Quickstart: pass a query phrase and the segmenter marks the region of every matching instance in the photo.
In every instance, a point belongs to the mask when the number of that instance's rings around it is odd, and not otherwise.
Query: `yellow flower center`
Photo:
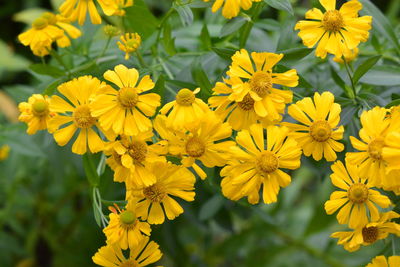
[[[384,146],[384,142],[383,138],[378,137],[370,142],[368,146],[368,152],[371,158],[377,160],[381,160],[382,158],[382,150]]]
[[[45,12],[41,17],[47,20],[48,24],[52,25],[56,24],[57,20],[56,15],[52,14],[54,13],[49,12]]]
[[[364,227],[362,230],[362,234],[364,242],[369,243],[374,243],[378,238],[378,227],[372,226],[370,227]]]
[[[364,184],[360,183],[356,183],[352,185],[351,185],[349,189],[348,190],[348,199],[354,203],[361,204],[367,201],[368,199],[369,192],[368,191],[368,187]]]
[[[257,93],[260,97],[264,97],[269,93],[272,88],[272,76],[270,72],[257,71],[250,80],[250,84],[251,90]]]
[[[278,169],[279,165],[279,160],[275,154],[269,151],[264,151],[256,160],[256,170],[262,175],[271,173]]]
[[[310,134],[313,139],[318,142],[324,142],[328,140],[331,136],[332,132],[332,129],[328,122],[324,120],[319,120],[321,121],[315,121],[310,127]]]
[[[126,47],[132,51],[136,51],[139,46],[140,46],[140,42],[138,40],[134,39],[129,39],[125,44]]]
[[[148,148],[147,150],[147,145],[145,142],[141,141],[134,141],[128,145],[128,152],[131,157],[137,162],[142,162],[146,159]]]
[[[47,115],[49,110],[48,109],[48,104],[45,100],[41,99],[37,99],[32,105],[32,113],[36,116],[40,117],[45,116]]]
[[[187,141],[186,146],[186,150],[187,154],[191,157],[201,157],[204,153],[206,148],[204,143],[200,138],[196,137],[192,137]]]
[[[121,263],[119,266],[122,267],[139,267],[140,265],[133,259],[130,259],[126,260],[127,261]]]
[[[135,89],[133,88],[128,87],[124,87],[119,90],[118,99],[119,102],[123,107],[128,109],[131,108],[135,107],[139,99],[139,97]]]
[[[74,121],[76,125],[80,128],[89,128],[95,124],[96,120],[96,118],[92,117],[90,111],[90,109],[88,105],[81,105],[76,108],[73,114]]]
[[[126,210],[120,214],[120,219],[123,224],[129,225],[133,224],[136,220],[136,216],[134,212]]]
[[[255,102],[251,96],[249,95],[251,94],[246,94],[241,102],[238,102],[238,105],[242,110],[247,111],[252,110],[254,108],[254,104]]]
[[[330,10],[326,12],[325,13],[322,22],[323,28],[327,31],[332,32],[336,32],[341,30],[344,25],[344,21],[342,16],[338,10]]]
[[[166,193],[164,188],[158,184],[157,183],[143,189],[143,193],[146,198],[152,202],[161,202],[167,194]]]
[[[193,92],[188,89],[181,89],[176,96],[176,100],[177,104],[184,106],[189,106],[193,104],[195,100],[195,96]]]
[[[48,27],[48,23],[47,19],[41,17],[34,20],[34,22],[32,24],[33,27],[38,30],[45,28],[47,25]]]

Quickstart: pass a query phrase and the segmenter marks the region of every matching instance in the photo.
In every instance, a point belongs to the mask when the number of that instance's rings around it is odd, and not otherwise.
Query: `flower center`
[[[92,117],[90,111],[90,107],[89,109],[88,105],[81,105],[83,106],[78,106],[75,110],[73,114],[74,121],[76,125],[80,128],[89,128],[95,124],[96,120],[96,118]]]
[[[123,87],[125,88],[121,88],[119,92],[118,99],[119,103],[125,108],[131,108],[135,107],[139,99],[138,100],[139,97],[135,89],[133,88],[127,87]]]
[[[143,193],[146,198],[152,202],[161,202],[166,195],[167,195],[164,188],[157,184],[154,184],[150,186],[143,189]]]
[[[323,28],[327,31],[332,32],[336,32],[341,30],[344,25],[344,21],[342,16],[338,10],[332,10],[325,12],[322,22]]]
[[[42,117],[47,115],[49,110],[48,109],[48,104],[45,100],[39,99],[32,104],[32,113],[36,116]]]
[[[134,39],[129,39],[126,43],[126,47],[133,51],[136,51],[139,46],[140,46],[140,42],[138,40]]]
[[[279,165],[279,161],[275,154],[269,151],[264,151],[256,160],[256,170],[261,174],[268,174],[277,170]]]
[[[265,97],[269,92],[272,88],[272,76],[270,72],[257,71],[250,80],[250,84],[251,90],[255,92],[261,97]]]
[[[145,142],[141,141],[134,141],[128,145],[128,152],[131,157],[137,162],[142,162],[146,159],[147,153],[147,145]]]
[[[48,23],[47,19],[40,17],[33,21],[32,25],[35,29],[40,30],[44,28],[48,25]]]
[[[362,230],[362,234],[364,242],[369,243],[373,243],[377,240],[378,236],[378,228],[374,226],[370,226],[372,227],[364,227]]]
[[[238,105],[242,110],[247,111],[252,110],[254,108],[254,104],[255,102],[251,96],[249,95],[251,94],[246,94],[241,102],[238,102]]]
[[[368,189],[366,185],[361,183],[356,183],[352,185],[351,185],[349,189],[348,190],[348,198],[354,203],[361,204],[365,202],[368,200],[368,196],[369,194]]]
[[[136,216],[134,212],[126,210],[120,214],[120,219],[122,223],[128,225],[133,224],[136,220]]]
[[[176,102],[180,105],[185,106],[189,106],[193,104],[195,100],[195,96],[192,91],[188,90],[190,89],[183,88],[185,89],[181,89],[176,96]]]
[[[204,143],[200,138],[196,137],[192,137],[187,141],[186,146],[186,151],[189,156],[194,157],[201,157],[204,153],[206,148]]]
[[[45,12],[41,17],[47,20],[48,24],[52,25],[56,24],[57,20],[55,15],[50,12]]]
[[[120,262],[122,263],[118,266],[123,267],[139,267],[140,265],[133,259],[129,259],[124,262]]]
[[[383,138],[379,138],[379,137],[370,142],[368,146],[368,152],[371,158],[377,160],[381,160],[382,158],[382,150],[384,146],[384,142]]]
[[[332,131],[331,127],[328,122],[324,120],[319,120],[321,121],[316,121],[311,125],[310,130],[310,134],[313,139],[318,142],[324,142],[328,140],[331,137]]]

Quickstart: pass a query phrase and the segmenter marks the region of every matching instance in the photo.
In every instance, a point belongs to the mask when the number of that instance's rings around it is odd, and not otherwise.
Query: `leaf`
[[[356,84],[364,74],[368,72],[378,61],[381,57],[380,54],[379,56],[375,56],[370,58],[366,60],[358,67],[354,73],[353,78],[353,83]]]
[[[206,100],[211,96],[213,87],[210,81],[209,80],[207,75],[203,69],[201,63],[201,62],[198,57],[193,63],[192,66],[192,76],[194,81],[198,84],[201,89],[200,94],[201,98],[206,102],[208,102]]]
[[[231,60],[231,57],[235,54],[236,50],[235,49],[225,48],[212,47],[212,49],[217,55],[223,59],[227,60]]]
[[[156,17],[152,14],[146,5],[143,0],[135,0],[134,5],[130,7],[125,9],[126,11],[126,17],[125,15],[126,21],[127,31],[131,31],[139,33],[144,40],[151,35],[158,27],[158,21]]]
[[[231,34],[237,31],[245,24],[247,20],[242,17],[241,17],[230,20],[222,27],[220,33],[220,37],[223,37]]]
[[[300,60],[310,54],[313,50],[308,48],[302,48],[304,47],[300,48],[294,48],[286,50],[284,50],[276,52],[276,53],[280,53],[284,54],[284,56],[280,62],[281,64],[285,63],[286,64],[296,62]]]
[[[178,13],[182,23],[184,27],[191,25],[193,22],[194,16],[192,11],[188,5],[181,5],[176,2],[174,2],[173,5],[173,7]]]
[[[398,39],[393,29],[395,28],[387,19],[385,15],[369,0],[361,0],[361,1],[363,5],[363,9],[361,10],[361,14],[365,15],[369,15],[373,17],[373,27],[389,40],[396,49],[398,54],[400,54],[400,44]]]
[[[204,24],[201,31],[200,38],[202,44],[202,48],[205,50],[210,50],[212,46],[212,42],[210,34],[208,30],[208,28],[206,24]]]
[[[216,194],[204,203],[201,207],[199,213],[199,220],[206,220],[213,217],[221,208],[222,207],[224,202],[224,198],[219,194]]]
[[[43,92],[44,95],[48,95],[49,96],[54,94],[55,90],[56,89],[58,85],[62,83],[64,79],[59,79],[55,81],[54,81],[47,86]]]
[[[240,48],[244,48],[245,47],[249,36],[253,27],[254,23],[253,21],[248,21],[242,28],[240,32],[239,41],[239,46]]]
[[[89,182],[92,187],[96,187],[99,185],[100,179],[99,175],[97,174],[94,162],[93,155],[89,153],[85,153],[82,157],[83,161],[83,165],[86,176]]]
[[[153,92],[161,96],[161,101],[165,101],[165,76],[161,74],[157,81],[154,88],[153,87]]]
[[[395,99],[397,100],[394,100],[385,106],[386,108],[390,108],[391,107],[400,105],[400,99]]]
[[[164,47],[167,53],[171,56],[175,55],[176,53],[175,42],[175,38],[172,38],[172,29],[170,24],[169,23],[165,23],[163,29],[163,41]]]
[[[395,86],[400,85],[400,69],[399,67],[383,65],[381,66],[375,66],[368,71],[360,80],[360,82],[373,85],[384,86]]]
[[[169,83],[170,83],[181,88],[187,88],[193,90],[197,88],[198,86],[195,84],[183,81],[177,80],[172,80],[169,79],[165,80]]]
[[[332,67],[331,66],[330,71],[331,75],[336,84],[341,88],[346,91],[346,84],[340,76],[338,75],[336,70]]]
[[[276,9],[286,11],[290,13],[292,15],[294,15],[293,9],[291,4],[289,0],[264,0],[264,2],[268,4],[270,6]]]
[[[52,77],[57,78],[65,75],[65,71],[62,70],[54,66],[46,64],[34,64],[29,66],[29,69],[38,74],[43,75],[51,76]]]
[[[40,8],[29,8],[31,9],[26,9],[22,11],[15,14],[14,13],[13,19],[14,21],[21,22],[28,24],[32,24],[34,20],[41,16],[43,13],[48,11],[48,10]]]

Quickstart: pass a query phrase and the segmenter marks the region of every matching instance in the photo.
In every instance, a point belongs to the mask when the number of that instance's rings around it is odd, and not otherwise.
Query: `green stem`
[[[142,67],[147,67],[147,65],[142,56],[140,52],[139,51],[135,51],[135,53],[138,59],[139,63],[141,66]]]
[[[261,12],[265,4],[264,2],[260,2],[255,4],[253,9],[252,11],[251,18],[249,18],[249,20],[243,27],[243,31],[242,29],[241,35],[245,37],[241,38],[240,39],[240,45],[239,43],[240,48],[244,48],[250,35],[252,29],[254,25],[254,21],[257,19]]]
[[[357,94],[354,82],[347,62],[344,56],[342,56],[342,57],[346,71],[350,80],[354,96],[354,100],[356,98]]]
[[[50,52],[53,57],[62,65],[66,72],[67,72],[68,76],[70,75],[69,73],[69,69],[65,63],[64,62],[62,58],[55,50],[51,50],[51,52]]]
[[[96,62],[99,58],[103,57],[107,50],[111,41],[112,37],[108,37],[106,44],[102,51],[98,56],[96,60]]]

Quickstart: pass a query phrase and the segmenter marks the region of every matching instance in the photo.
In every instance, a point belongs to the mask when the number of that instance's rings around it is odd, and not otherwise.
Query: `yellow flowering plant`
[[[5,81],[5,93],[0,93],[0,198],[4,204],[0,209],[1,239],[8,243],[0,253],[0,266],[102,266],[106,267],[171,266],[366,266],[397,266],[399,261],[400,207],[400,47],[395,15],[400,6],[393,0],[387,17],[371,0],[318,0],[306,4],[296,0],[65,0],[52,2],[52,10],[28,10],[14,15],[16,21],[27,23],[26,28],[15,34],[12,49],[0,45],[5,54],[0,63],[0,80],[14,68],[21,72]],[[22,240],[28,240],[19,253],[13,246]],[[18,50],[29,59],[14,54]]]

